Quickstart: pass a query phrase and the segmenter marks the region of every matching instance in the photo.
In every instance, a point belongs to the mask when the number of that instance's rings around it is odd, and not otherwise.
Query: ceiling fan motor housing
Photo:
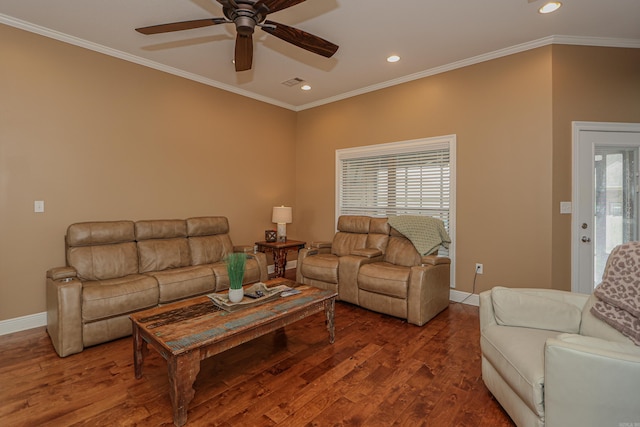
[[[237,31],[234,55],[234,60],[236,71],[245,71],[251,69],[253,56],[253,35],[256,26],[260,26],[264,31],[284,41],[316,54],[329,58],[337,51],[338,46],[328,41],[299,29],[282,24],[266,20],[267,15],[296,5],[306,0],[216,0],[222,7],[224,18],[206,18],[162,24],[136,28],[136,31],[146,35],[186,30],[233,22]]]
[[[236,1],[237,8],[223,8],[223,13],[227,18],[235,23],[237,32],[242,35],[248,36],[254,33],[255,26],[266,18],[266,14],[262,15],[262,8],[259,10],[254,9],[253,4],[254,6],[255,1],[247,0],[243,1]]]

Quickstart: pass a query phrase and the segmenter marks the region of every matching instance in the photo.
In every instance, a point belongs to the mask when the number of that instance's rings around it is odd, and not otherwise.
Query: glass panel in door
[[[595,145],[595,175],[594,262],[594,286],[600,283],[606,262],[611,250],[618,245],[638,238],[638,147],[616,147]]]

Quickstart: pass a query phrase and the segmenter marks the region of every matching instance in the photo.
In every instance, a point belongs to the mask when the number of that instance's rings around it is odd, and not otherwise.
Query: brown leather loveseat
[[[332,242],[312,242],[309,248],[302,249],[299,253],[297,267],[297,282],[338,291],[338,299],[378,312],[406,319],[410,323],[422,326],[448,306],[450,289],[450,259],[436,254],[422,256],[416,249],[412,242],[388,224],[387,219],[364,216],[341,216],[338,220],[337,231]]]
[[[200,217],[183,220],[162,220],[87,222],[69,225],[66,236],[66,266],[47,270],[47,329],[57,353],[62,357],[80,352],[86,347],[123,337],[131,334],[130,313],[198,295],[229,289],[229,281],[224,260],[227,254],[237,251],[246,252],[248,256],[244,278],[245,284],[267,280],[267,262],[264,253],[250,253],[249,247],[234,247],[229,236],[229,225],[226,217]]]

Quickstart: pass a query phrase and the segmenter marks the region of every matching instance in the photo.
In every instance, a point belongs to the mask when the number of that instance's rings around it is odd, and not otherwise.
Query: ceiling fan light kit
[[[328,58],[337,52],[338,46],[324,39],[296,28],[272,21],[266,20],[267,15],[301,3],[306,0],[216,0],[222,5],[225,18],[210,18],[186,21],[136,28],[136,31],[146,35],[185,30],[227,23],[235,23],[236,29],[235,58],[234,62],[236,71],[244,71],[252,68],[253,48],[253,42],[252,37],[257,25],[264,31],[298,47]]]

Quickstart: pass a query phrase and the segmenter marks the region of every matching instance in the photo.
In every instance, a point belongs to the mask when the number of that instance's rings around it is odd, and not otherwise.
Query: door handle
[[[591,242],[591,239],[590,238],[586,236],[582,236],[581,241],[585,243],[587,243]]]

